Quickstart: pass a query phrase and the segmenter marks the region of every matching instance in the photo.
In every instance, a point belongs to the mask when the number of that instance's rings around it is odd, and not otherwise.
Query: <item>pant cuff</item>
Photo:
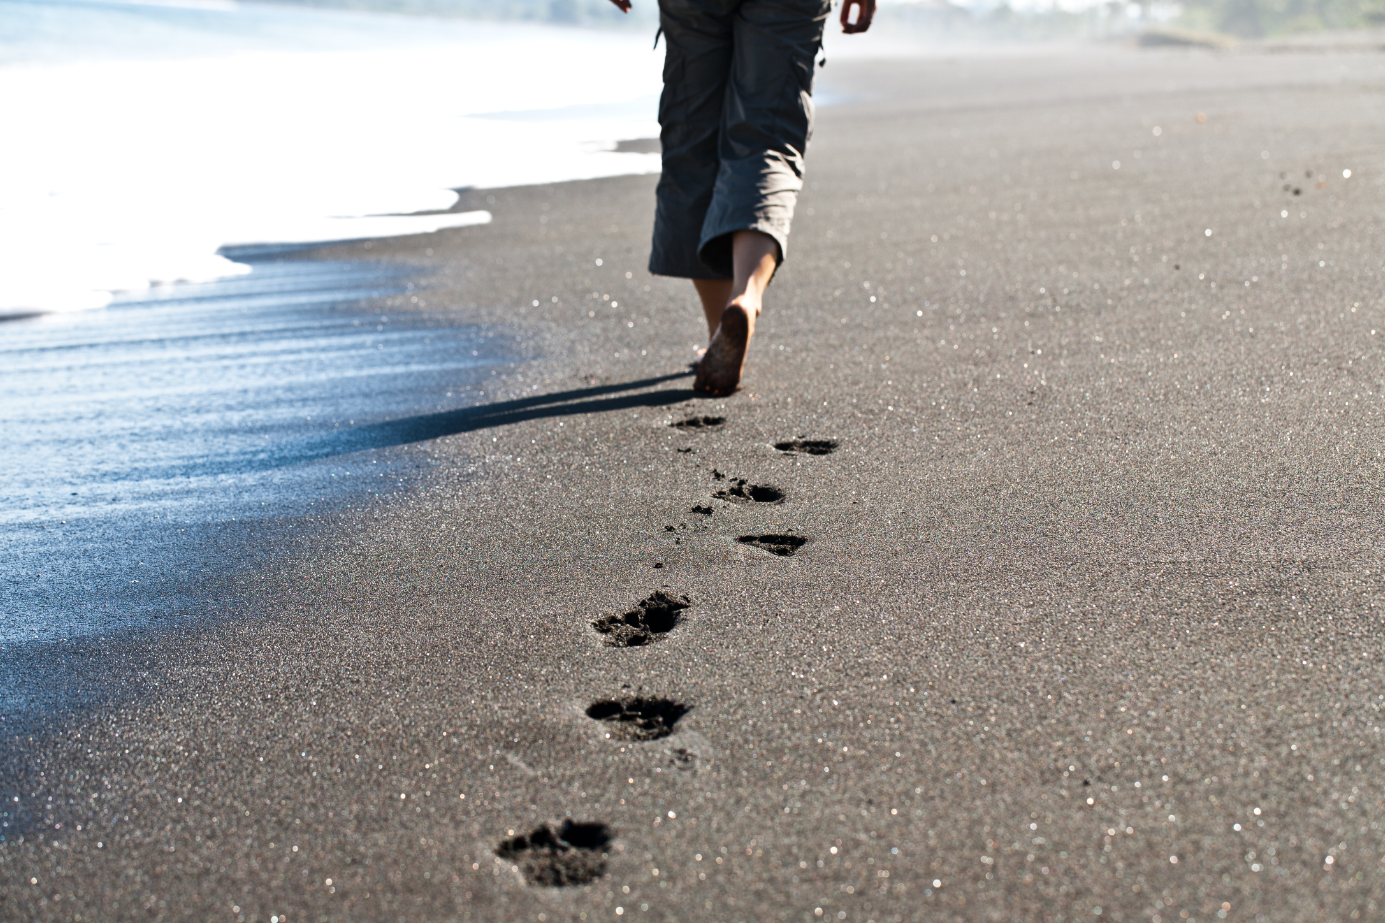
[[[703,242],[699,245],[698,256],[702,263],[721,278],[734,278],[732,251],[734,233],[747,230],[763,233],[774,239],[778,245],[776,268],[786,258],[788,235],[787,230],[770,221],[759,221],[751,223],[716,227],[703,235]]]

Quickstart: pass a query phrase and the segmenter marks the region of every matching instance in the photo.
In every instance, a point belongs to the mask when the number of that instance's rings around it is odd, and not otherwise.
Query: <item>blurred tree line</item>
[[[1250,38],[1329,30],[1346,30],[1385,26],[1385,0],[1106,0],[1081,10],[1064,10],[1055,5],[1017,10],[1004,1],[997,5],[981,0],[963,5],[946,0],[883,0],[878,18],[882,29],[896,28],[941,36],[996,37],[1038,39],[1084,35],[1095,37],[1139,31],[1148,24],[1159,23]],[[281,3],[486,20],[526,21],[588,26],[656,28],[658,20],[658,0],[635,0],[631,14],[623,14],[607,0],[272,0]]]
[[[946,0],[908,0],[891,3],[886,0],[877,18],[883,27],[958,37],[1028,39],[1085,37],[1098,38],[1138,33],[1151,26],[1173,26],[1191,30],[1228,34],[1247,39],[1332,30],[1351,30],[1385,26],[1385,0],[1105,0],[1081,9],[1062,9],[1055,4],[1017,9],[1003,0],[996,6],[980,0],[965,6]]]
[[[1179,20],[1194,28],[1206,28],[1244,38],[1252,38],[1329,30],[1347,30],[1375,27],[1385,24],[1385,0],[1183,0],[1184,13]]]

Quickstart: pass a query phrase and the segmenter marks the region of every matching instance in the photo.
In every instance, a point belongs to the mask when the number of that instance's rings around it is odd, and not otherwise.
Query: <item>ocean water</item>
[[[411,450],[421,421],[430,436],[438,435],[438,416],[488,402],[492,374],[525,357],[505,332],[415,310],[395,314],[392,308],[430,299],[426,274],[386,263],[278,260],[269,255],[247,273],[211,282],[164,286],[116,299],[100,310],[46,314],[0,323],[0,639],[0,738],[40,728],[49,716],[124,698],[147,686],[158,665],[123,657],[118,639],[147,632],[179,632],[205,625],[208,618],[265,615],[234,604],[226,593],[235,576],[291,548],[323,521],[317,514],[389,500],[428,471],[427,454]]]
[[[8,140],[0,151],[0,316],[97,308],[158,282],[202,281],[248,271],[222,254],[226,246],[352,239],[415,233],[490,221],[486,212],[451,212],[460,187],[490,187],[658,171],[658,154],[614,152],[619,140],[654,136],[662,54],[642,32],[455,21],[230,2],[144,3],[0,0],[0,118]]]
[[[485,402],[485,382],[496,369],[523,358],[503,332],[414,311],[391,314],[389,305],[430,297],[420,272],[377,262],[273,261],[255,264],[251,273],[207,283],[161,287],[138,297],[122,296],[101,311],[48,315],[0,324],[0,571],[7,588],[0,602],[0,651],[15,643],[49,642],[141,626],[164,611],[184,605],[204,564],[199,544],[228,523],[290,518],[395,491],[412,479],[417,462],[390,450],[408,443],[407,421]]]

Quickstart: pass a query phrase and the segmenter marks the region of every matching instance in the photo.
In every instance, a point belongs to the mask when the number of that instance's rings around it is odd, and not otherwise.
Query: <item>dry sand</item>
[[[969,921],[1379,919],[1385,894],[1382,769],[1382,347],[1380,232],[1385,57],[1225,54],[1111,51],[1083,56],[1035,54],[907,62],[831,62],[825,88],[857,99],[821,111],[791,257],[771,289],[740,395],[696,400],[685,375],[702,322],[689,285],[645,274],[652,177],[494,191],[494,225],[374,245],[369,254],[415,262],[429,287],[424,311],[453,312],[521,334],[533,358],[498,372],[476,410],[401,422],[375,451],[417,460],[426,476],[388,501],[241,542],[280,549],[208,590],[210,628],[147,636],[64,660],[71,675],[116,677],[100,702],[4,744],[0,916],[10,920]],[[837,442],[830,454],[785,453],[774,444],[800,438]],[[670,427],[688,417],[723,417],[716,425]]]

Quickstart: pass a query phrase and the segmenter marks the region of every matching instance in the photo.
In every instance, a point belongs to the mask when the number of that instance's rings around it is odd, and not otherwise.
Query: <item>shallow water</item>
[[[509,345],[489,329],[445,323],[420,314],[390,315],[380,299],[427,299],[428,293],[389,264],[364,262],[270,262],[256,265],[250,275],[213,283],[164,287],[81,315],[47,315],[0,324],[0,433],[0,558],[8,585],[0,643],[67,638],[109,628],[108,602],[121,599],[122,628],[139,627],[138,611],[174,607],[186,581],[173,578],[192,535],[231,521],[300,514],[346,498],[394,489],[408,476],[391,467],[389,454],[370,451],[402,443],[384,423],[464,407],[464,393],[509,359]],[[138,581],[160,574],[146,589]]]

